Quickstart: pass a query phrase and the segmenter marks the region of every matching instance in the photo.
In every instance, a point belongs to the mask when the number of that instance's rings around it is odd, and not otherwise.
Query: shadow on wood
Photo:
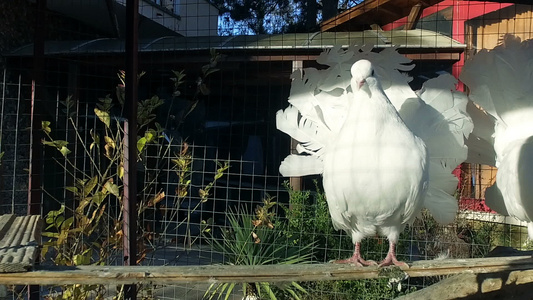
[[[533,269],[527,270],[511,270],[478,274],[472,273],[459,274],[445,279],[428,287],[401,297],[396,300],[418,300],[433,299],[446,300],[450,299],[467,300],[472,300],[477,299],[484,300],[509,299],[528,300],[533,299]],[[533,251],[521,251],[508,247],[497,247],[487,255],[487,259],[508,259],[514,257],[519,257],[523,258],[522,263],[525,265],[533,260],[530,256],[523,255],[531,255]]]

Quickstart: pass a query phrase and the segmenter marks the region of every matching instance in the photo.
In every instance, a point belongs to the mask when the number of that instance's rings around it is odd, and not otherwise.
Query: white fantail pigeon
[[[454,92],[456,80],[450,75],[444,75],[427,81],[421,90],[416,93],[408,86],[409,78],[399,71],[412,70],[411,61],[390,48],[377,53],[371,52],[371,47],[358,48],[354,46],[344,50],[337,47],[321,54],[317,62],[330,66],[323,71],[310,68],[294,73],[289,102],[291,106],[277,113],[277,127],[299,142],[297,149],[299,153],[290,155],[280,164],[280,173],[285,176],[302,176],[322,173],[325,192],[333,224],[336,229],[342,229],[350,235],[355,245],[354,255],[349,259],[337,261],[359,265],[373,264],[361,257],[359,241],[378,232],[388,237],[390,245],[389,254],[379,265],[406,265],[397,261],[395,255],[395,244],[404,226],[413,221],[423,207],[427,207],[439,223],[449,223],[454,220],[458,208],[457,201],[452,195],[457,186],[457,178],[450,173],[468,156],[464,141],[472,129],[472,123],[466,112],[467,97],[461,93]]]
[[[467,142],[469,149],[468,162],[486,164],[498,167],[495,184],[486,190],[486,203],[492,209],[504,215],[509,215],[528,223],[528,237],[533,240],[533,51],[533,40],[527,40],[522,42],[520,38],[509,34],[503,37],[503,43],[492,50],[483,49],[470,60],[465,63],[460,76],[460,80],[467,85],[470,91],[469,98],[478,105],[471,105],[469,110],[474,121],[474,130]]]
[[[405,224],[410,223],[421,209],[429,181],[427,152],[424,142],[409,130],[390,101],[384,93],[377,79],[373,75],[373,69],[369,60],[358,60],[351,69],[352,75],[351,87],[353,91],[345,121],[337,136],[324,156],[323,184],[334,227],[343,230],[349,234],[355,244],[354,256],[346,260],[338,261],[366,265],[371,264],[362,258],[360,252],[360,243],[363,238],[378,232],[387,237],[390,245],[388,255],[380,265],[402,265],[395,257],[395,246]]]

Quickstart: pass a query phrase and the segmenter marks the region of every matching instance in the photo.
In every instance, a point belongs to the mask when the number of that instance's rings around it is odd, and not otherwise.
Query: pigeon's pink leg
[[[367,266],[374,265],[378,264],[374,261],[370,260],[365,260],[361,257],[360,250],[360,244],[358,241],[355,245],[355,249],[352,257],[348,258],[348,259],[332,261],[335,263],[354,264],[358,266]]]
[[[389,249],[388,253],[386,257],[379,265],[379,267],[393,265],[401,267],[405,267],[409,268],[408,264],[397,260],[395,250],[396,243],[392,242],[389,241]]]

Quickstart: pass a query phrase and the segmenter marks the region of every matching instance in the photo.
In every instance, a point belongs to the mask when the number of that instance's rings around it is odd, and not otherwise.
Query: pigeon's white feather
[[[485,204],[493,210],[504,216],[509,216],[502,193],[498,187],[497,182],[494,183],[494,184],[485,190],[485,197],[486,199]]]
[[[495,119],[489,115],[473,102],[469,101],[467,105],[467,112],[473,120],[474,128],[472,132],[468,138],[466,143],[468,147],[468,154],[467,161],[471,163],[482,164],[494,166],[496,165],[496,154],[493,146],[494,144],[494,136]]]
[[[311,151],[316,152],[324,148],[325,144],[330,137],[328,129],[322,123],[313,121],[300,116],[298,110],[293,106],[289,106],[287,109],[278,111],[276,115],[276,125],[279,130],[286,133],[301,143],[303,147]]]
[[[484,162],[498,167],[496,178],[497,184],[487,190],[486,201],[489,207],[503,214],[508,214],[529,223],[529,237],[533,240],[533,170],[533,90],[533,40],[521,41],[518,37],[508,34],[503,37],[502,44],[491,50],[482,50],[466,63],[459,78],[469,87],[470,93],[469,98],[482,108],[471,108],[475,126],[474,131],[476,139],[468,141],[470,149],[469,159],[473,162]],[[490,155],[495,155],[495,159],[491,160]],[[487,116],[482,115],[486,112]]]
[[[284,176],[291,177],[296,177],[305,176],[309,175],[322,174],[324,165],[323,161],[320,157],[313,155],[299,155],[293,154],[288,156],[281,162],[279,170]]]
[[[427,146],[430,154],[430,181],[428,194],[425,201],[425,206],[439,223],[447,224],[453,222],[458,208],[457,199],[453,196],[458,184],[458,179],[452,175],[452,171],[467,158],[467,149],[464,143],[473,128],[472,121],[465,110],[469,99],[462,93],[455,91],[456,80],[453,76],[446,74],[425,82],[418,94],[425,104],[419,105],[419,111],[416,117],[410,119],[416,122],[410,126],[411,130],[423,139]]]

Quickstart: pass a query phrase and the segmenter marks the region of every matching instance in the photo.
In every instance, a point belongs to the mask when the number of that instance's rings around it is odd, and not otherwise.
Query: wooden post
[[[30,121],[31,120],[30,154],[29,173],[27,211],[27,215],[41,215],[41,199],[42,179],[41,181],[42,165],[41,124],[40,108],[38,102],[43,100],[42,95],[42,88],[44,76],[45,60],[45,44],[46,4],[46,0],[37,0],[35,8],[34,39],[33,60],[33,69]],[[32,300],[40,298],[39,286],[35,285],[28,285],[28,299]]]
[[[295,190],[300,191],[302,188],[302,182],[301,177],[290,177],[289,182],[292,189]],[[301,70],[303,67],[303,61],[301,60],[294,60],[292,64],[292,72],[296,71],[297,70]],[[299,142],[291,138],[290,151],[291,155],[296,153],[296,146]]]

